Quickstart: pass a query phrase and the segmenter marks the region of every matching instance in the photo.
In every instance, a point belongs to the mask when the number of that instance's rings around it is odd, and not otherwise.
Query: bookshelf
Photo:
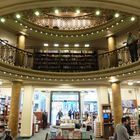
[[[98,63],[97,54],[96,52],[90,53],[49,53],[35,52],[34,57],[33,69],[38,70],[48,71],[61,72],[74,72],[91,71],[98,70]]]

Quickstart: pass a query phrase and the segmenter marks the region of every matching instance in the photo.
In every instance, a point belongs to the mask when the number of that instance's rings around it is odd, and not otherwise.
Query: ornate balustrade
[[[68,54],[64,53],[58,54],[52,53],[54,54],[48,53],[42,53],[39,57],[38,57],[37,53],[33,53],[22,50],[9,44],[3,40],[0,39],[0,61],[4,62],[5,63],[13,65],[18,66],[25,68],[29,68],[37,70],[51,71],[58,72],[82,72],[99,70],[111,68],[124,66],[129,64],[132,62],[131,61],[128,48],[125,46],[110,52],[107,52],[100,54],[93,52],[95,53],[82,54],[84,53],[78,54]],[[41,66],[43,65],[46,67],[42,69],[40,67]],[[60,71],[60,67],[58,67],[56,68],[57,65],[61,66],[61,70]],[[40,62],[40,66],[39,66],[39,62],[37,65],[36,61]],[[55,63],[54,59],[58,61]],[[53,67],[55,67],[55,69],[50,69]],[[65,63],[62,63],[62,59],[63,61]],[[43,58],[41,57],[40,56],[43,56]],[[49,63],[52,62],[54,63]],[[96,58],[96,62],[95,60]],[[44,64],[43,62],[44,60]]]

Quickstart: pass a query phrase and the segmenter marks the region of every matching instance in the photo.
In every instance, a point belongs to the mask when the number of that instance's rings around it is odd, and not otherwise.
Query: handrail
[[[112,51],[108,51],[100,54],[92,52],[93,53],[70,53],[73,55],[67,55],[67,53],[43,53],[37,54],[35,51],[34,53],[27,51],[21,49],[11,45],[5,41],[1,39],[0,40],[1,43],[0,48],[0,61],[25,68],[29,68],[39,70],[49,71],[62,72],[71,72],[92,71],[106,69],[114,67],[118,67],[132,63],[131,58],[129,53],[129,49],[125,46],[124,46]],[[82,56],[86,55],[85,56],[85,57]],[[53,55],[48,55],[51,54]]]
[[[19,51],[23,51],[25,53],[34,54],[30,52],[16,47],[6,42],[5,41],[5,40],[0,39],[0,42],[3,42],[3,44],[13,48],[19,50]]]

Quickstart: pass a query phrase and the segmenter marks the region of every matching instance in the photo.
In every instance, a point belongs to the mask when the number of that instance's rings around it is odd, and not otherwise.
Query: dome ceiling
[[[51,29],[68,30],[79,30],[91,28],[99,26],[108,22],[112,19],[114,18],[115,11],[107,10],[99,10],[91,8],[82,8],[78,9],[72,8],[64,8],[62,7],[58,9],[50,8],[46,8],[35,10],[30,10],[24,11],[22,12],[22,16],[24,16],[24,19],[32,23],[42,27]],[[119,17],[119,13],[118,13],[115,15]],[[121,17],[125,16],[122,13]]]
[[[16,13],[5,15],[0,18],[1,24],[2,25],[7,27],[5,28],[9,28],[15,32],[24,34],[28,36],[35,37],[42,40],[46,40],[54,41],[54,39],[58,42],[72,42],[70,43],[78,42],[93,41],[91,40],[96,39],[104,37],[115,34],[133,25],[133,24],[137,22],[137,17],[133,15],[118,11],[113,10],[90,8],[91,7],[80,8],[76,9],[75,7],[60,7],[58,8],[45,8],[35,9],[20,11]]]

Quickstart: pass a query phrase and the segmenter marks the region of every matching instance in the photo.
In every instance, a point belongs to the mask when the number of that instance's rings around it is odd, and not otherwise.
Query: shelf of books
[[[89,71],[98,70],[98,63],[97,54],[96,52],[92,53],[49,53],[35,52],[34,58],[33,69],[47,71],[64,72],[74,72],[85,71]]]

